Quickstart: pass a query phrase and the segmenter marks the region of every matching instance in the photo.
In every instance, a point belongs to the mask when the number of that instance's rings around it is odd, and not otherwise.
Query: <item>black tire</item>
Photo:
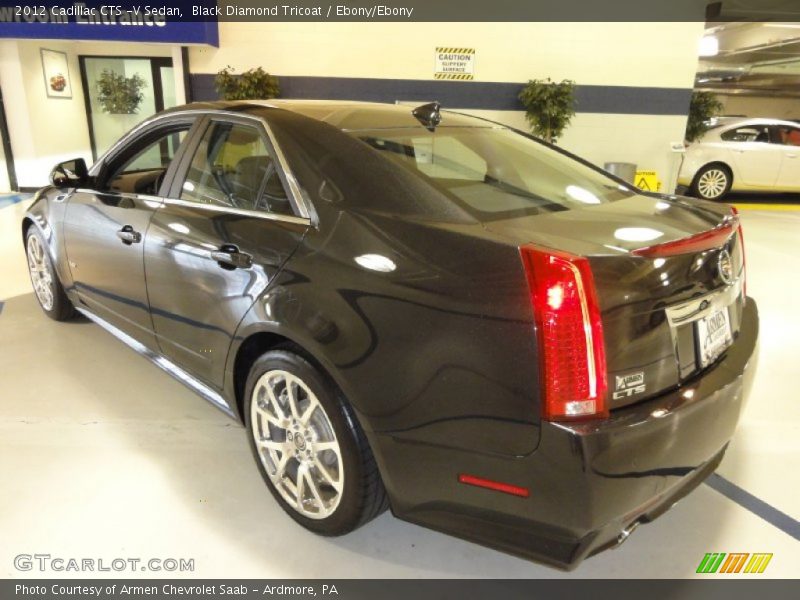
[[[25,239],[26,257],[28,261],[29,273],[34,291],[34,295],[43,311],[47,316],[57,321],[69,320],[75,316],[75,308],[68,298],[60,281],[49,254],[47,244],[38,229],[33,225],[27,230]],[[51,301],[44,300],[37,290],[36,277],[41,280],[39,284],[47,287],[52,295]],[[40,275],[36,275],[32,267],[34,263],[47,270],[49,277],[49,282],[45,283]],[[37,244],[41,251],[40,257],[32,258],[33,244]]]
[[[287,514],[304,527],[320,535],[335,536],[346,534],[365,524],[386,510],[389,504],[376,462],[365,435],[349,404],[336,385],[305,358],[287,349],[278,349],[266,353],[255,361],[247,378],[243,407],[249,443],[261,475],[275,498]],[[287,501],[270,478],[255,439],[260,435],[253,422],[253,404],[259,401],[254,391],[263,375],[276,371],[284,371],[301,380],[313,393],[324,411],[338,441],[343,469],[343,484],[336,507],[329,516],[312,518],[300,513],[298,508]]]
[[[691,186],[691,192],[694,196],[705,200],[716,201],[722,200],[729,192],[733,182],[733,178],[731,170],[725,165],[720,163],[712,163],[701,168],[696,175]]]

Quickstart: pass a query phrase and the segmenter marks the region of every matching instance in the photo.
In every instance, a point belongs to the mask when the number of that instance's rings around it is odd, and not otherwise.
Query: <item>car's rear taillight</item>
[[[663,258],[686,254],[698,253],[720,247],[726,243],[738,226],[738,218],[732,221],[709,230],[676,240],[632,250],[630,254],[650,258]]]
[[[741,256],[742,270],[742,277],[743,279],[742,286],[743,293],[746,298],[746,261],[745,248],[743,234],[743,229],[740,218],[739,220],[737,229],[739,238]],[[732,206],[731,208],[733,213],[738,217],[739,213],[736,207]]]
[[[605,350],[602,325],[593,276],[589,262],[586,258],[532,245],[526,245],[519,248],[526,273],[537,331],[542,395],[543,418],[550,420],[564,420],[606,417],[609,413],[606,399],[607,385]]]

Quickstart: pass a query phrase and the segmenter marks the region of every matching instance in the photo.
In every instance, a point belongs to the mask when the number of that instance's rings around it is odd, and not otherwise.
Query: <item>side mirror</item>
[[[85,186],[89,179],[87,166],[83,158],[78,158],[72,160],[63,162],[56,165],[51,172],[50,177],[50,181],[53,186],[59,188],[72,188]]]

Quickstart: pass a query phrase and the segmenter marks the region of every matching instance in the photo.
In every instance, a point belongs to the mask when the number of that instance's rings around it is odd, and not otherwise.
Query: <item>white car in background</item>
[[[800,192],[800,125],[794,122],[762,118],[719,119],[697,142],[688,145],[681,167],[678,180],[679,185],[687,186],[693,195],[707,200],[720,200],[730,191],[765,191]]]

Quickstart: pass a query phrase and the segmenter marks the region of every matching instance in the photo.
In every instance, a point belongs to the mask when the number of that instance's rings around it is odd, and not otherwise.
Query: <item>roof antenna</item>
[[[441,121],[440,108],[440,103],[436,101],[421,105],[412,110],[412,115],[424,125],[430,132],[434,132],[436,126],[438,126]]]

